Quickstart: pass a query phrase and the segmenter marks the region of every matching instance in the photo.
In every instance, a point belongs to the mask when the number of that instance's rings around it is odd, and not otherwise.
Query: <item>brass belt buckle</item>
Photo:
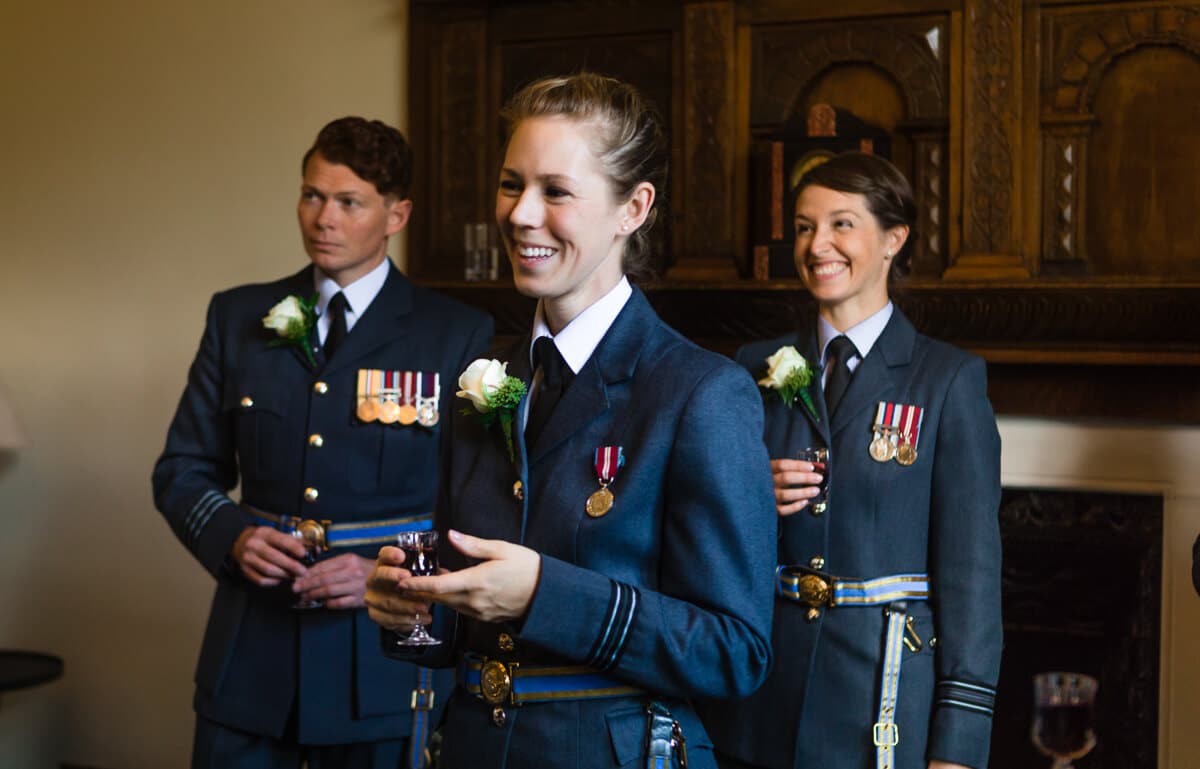
[[[515,702],[513,695],[512,676],[517,666],[515,662],[509,665],[497,660],[486,660],[480,668],[480,691],[484,700],[491,705],[500,705]]]
[[[832,592],[830,583],[824,578],[814,573],[806,573],[799,577],[797,588],[800,600],[812,608],[818,608],[832,605]]]
[[[295,530],[297,535],[310,550],[318,551],[327,550],[326,529],[322,522],[310,519],[304,519],[295,524]]]

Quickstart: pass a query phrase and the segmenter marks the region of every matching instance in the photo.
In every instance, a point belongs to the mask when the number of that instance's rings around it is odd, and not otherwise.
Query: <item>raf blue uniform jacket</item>
[[[436,501],[439,455],[459,372],[490,343],[492,323],[486,315],[410,283],[393,265],[380,291],[329,362],[318,356],[315,370],[296,345],[271,346],[275,333],[263,328],[261,318],[287,295],[311,296],[314,286],[311,267],[275,283],[244,286],[216,294],[210,304],[204,334],[152,479],[156,504],[181,542],[218,581],[195,676],[195,709],[205,718],[246,732],[281,737],[295,701],[299,743],[330,744],[397,739],[411,732],[410,696],[416,680],[415,668],[388,660],[380,653],[377,628],[362,610],[294,610],[289,586],[266,590],[249,583],[228,555],[235,540],[250,520],[225,494],[240,482],[242,501],[260,510],[342,523],[386,519],[432,511]],[[355,415],[358,369],[411,370],[440,373],[440,424],[432,428],[360,422]],[[380,545],[334,549],[330,557],[350,550],[373,559]],[[316,502],[305,501],[305,488],[317,489]]]
[[[823,571],[838,577],[867,579],[902,573],[929,573],[932,599],[907,605],[923,645],[918,653],[903,649],[896,719],[899,740],[894,767],[923,769],[931,758],[982,768],[987,764],[992,710],[1001,654],[999,500],[999,437],[987,394],[983,360],[918,333],[898,309],[854,374],[832,423],[827,415],[818,375],[809,388],[818,412],[812,415],[799,400],[789,409],[773,391],[767,399],[765,441],[771,458],[792,458],[801,447],[830,448],[828,508],[822,515],[807,507],[782,519],[777,563],[809,565],[816,558],[824,559]],[[775,603],[773,639],[776,661],[766,684],[750,699],[713,705],[704,714],[719,751],[753,765],[775,769],[867,769],[876,765],[872,726],[877,720],[885,619],[882,606],[823,608],[815,621],[806,620],[807,606],[780,598]],[[914,465],[876,461],[867,453],[880,400],[925,408]],[[783,345],[794,345],[808,362],[820,360],[815,324],[794,335],[743,347],[736,359],[755,375],[766,376],[765,359]]]
[[[586,666],[644,690],[644,696],[525,704],[508,708],[504,726],[494,726],[491,707],[458,687],[446,713],[441,766],[445,769],[500,767],[567,767],[581,769],[638,765],[646,759],[646,700],[662,700],[683,727],[691,769],[714,767],[711,745],[688,699],[746,695],[760,684],[769,666],[773,573],[762,565],[774,557],[777,528],[768,458],[761,440],[762,401],[747,373],[725,358],[698,348],[661,322],[637,288],[559,402],[530,454],[521,435],[515,435],[515,462],[510,460],[500,428],[485,429],[475,415],[458,416],[437,527],[521,543],[541,553],[540,579],[526,617],[520,623],[485,623],[464,618],[435,627],[451,652],[515,661],[522,665]],[[598,447],[621,445],[626,461],[610,487],[616,503],[604,517],[591,518],[584,503],[599,487],[593,458]],[[508,374],[530,382],[528,337],[511,350]],[[442,564],[461,569],[464,565],[445,544]],[[518,478],[526,490],[521,500],[512,491]],[[520,426],[528,398],[521,403],[515,424]],[[453,664],[444,654],[429,664]]]

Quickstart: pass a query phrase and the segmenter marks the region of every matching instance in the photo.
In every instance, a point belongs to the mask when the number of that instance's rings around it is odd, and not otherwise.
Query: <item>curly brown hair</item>
[[[349,116],[331,121],[323,127],[302,160],[302,174],[306,170],[308,161],[317,152],[328,162],[347,166],[359,177],[372,184],[381,195],[407,199],[410,190],[412,173],[412,151],[403,134],[398,130],[378,120],[367,120],[361,117]]]

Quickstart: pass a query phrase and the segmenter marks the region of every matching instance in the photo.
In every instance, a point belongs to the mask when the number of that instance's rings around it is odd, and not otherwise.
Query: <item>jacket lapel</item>
[[[273,301],[272,306],[287,297],[292,295],[306,300],[310,298],[316,293],[312,275],[313,266],[310,264],[282,282],[279,295]],[[291,353],[307,371],[311,372],[315,370],[304,350],[304,345],[299,344],[286,344]],[[260,324],[259,329],[265,334],[270,342],[280,339],[274,332],[264,328]],[[321,361],[320,356],[314,351],[313,357],[319,368]],[[305,345],[312,345],[315,333],[314,329]],[[262,308],[262,316],[266,316],[271,307]]]
[[[549,452],[592,422],[609,408],[608,388],[611,384],[631,378],[646,340],[645,330],[660,322],[640,289],[634,288],[633,293],[592,355],[566,391],[543,428],[536,448],[530,458],[530,465],[535,464]]]
[[[408,325],[400,321],[412,312],[412,286],[393,264],[389,264],[388,275],[382,288],[337,350],[333,359],[325,361],[323,374],[343,368],[380,347],[393,343],[409,334]]]
[[[836,435],[849,425],[856,422],[864,423],[864,433],[870,425],[862,417],[863,412],[872,409],[898,387],[901,380],[902,369],[911,363],[916,334],[915,329],[896,307],[883,332],[856,370],[844,395],[840,408],[832,421],[832,434]]]

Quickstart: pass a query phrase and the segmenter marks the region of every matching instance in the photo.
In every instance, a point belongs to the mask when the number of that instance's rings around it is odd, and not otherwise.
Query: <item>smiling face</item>
[[[379,265],[386,256],[389,237],[404,228],[411,209],[411,202],[392,195],[382,196],[372,183],[364,180],[346,165],[328,162],[318,151],[310,157],[306,165],[297,212],[305,249],[313,263],[343,287],[362,277]]]
[[[515,286],[523,295],[542,298],[546,321],[555,334],[577,315],[612,289],[623,277],[622,256],[628,235],[642,223],[654,197],[653,185],[642,183],[627,202],[615,200],[610,181],[590,144],[587,124],[560,115],[524,119],[517,124],[507,146],[496,198],[496,221],[513,269]]]
[[[904,224],[884,230],[866,205],[866,198],[862,194],[841,192],[817,185],[809,185],[800,192],[796,204],[794,259],[800,276],[818,304],[821,315],[840,331],[844,331],[883,308],[888,302],[887,278],[891,260],[903,245],[909,230]]]

